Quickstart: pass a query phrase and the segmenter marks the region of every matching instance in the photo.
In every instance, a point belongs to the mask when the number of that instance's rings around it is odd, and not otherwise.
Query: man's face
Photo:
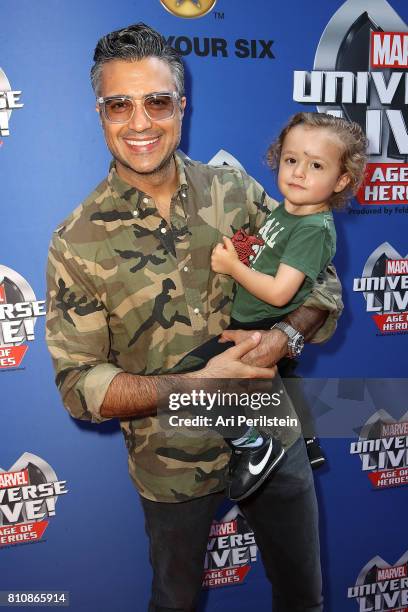
[[[115,160],[118,174],[130,184],[137,186],[138,181],[148,179],[149,175],[156,173],[167,166],[180,141],[183,110],[185,106],[185,98],[175,102],[176,106],[174,117],[163,120],[152,120],[146,114],[142,104],[138,101],[132,118],[125,123],[110,123],[100,110],[100,116],[107,145]],[[157,92],[176,92],[174,79],[168,64],[158,58],[150,57],[137,61],[112,60],[102,66],[98,95],[103,97],[124,95],[139,100],[145,95]]]

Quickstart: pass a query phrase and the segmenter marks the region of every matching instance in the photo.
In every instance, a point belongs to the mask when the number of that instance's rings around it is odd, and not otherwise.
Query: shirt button
[[[162,229],[160,230],[162,234],[165,234],[167,230],[165,229],[167,228],[162,227],[164,228],[160,228]]]
[[[136,209],[134,212],[133,210],[133,216],[137,217],[139,213]]]
[[[199,314],[200,311],[199,308],[194,308],[194,312],[195,314]]]
[[[183,272],[188,272],[188,270],[189,270],[187,266],[184,266],[183,270],[185,271]]]
[[[147,204],[149,201],[150,200],[146,197],[144,197],[142,201],[143,201],[143,203]]]

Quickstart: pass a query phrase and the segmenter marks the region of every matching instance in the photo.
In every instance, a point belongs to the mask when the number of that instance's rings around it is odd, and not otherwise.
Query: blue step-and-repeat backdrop
[[[330,380],[319,398],[322,418],[336,411],[355,415],[339,428],[339,435],[322,440],[329,464],[315,474],[320,510],[326,610],[332,612],[408,611],[408,494],[408,407],[401,379],[405,378],[408,323],[408,25],[408,7],[405,0],[327,0],[323,2],[252,0],[219,0],[201,4],[193,0],[118,0],[114,3],[92,0],[23,0],[2,3],[0,37],[0,417],[0,591],[60,592],[75,612],[146,611],[151,578],[143,518],[138,497],[127,474],[127,454],[116,422],[99,426],[75,421],[65,412],[54,384],[54,375],[44,339],[45,262],[52,229],[105,177],[109,161],[88,76],[97,38],[110,31],[142,20],[159,30],[184,58],[187,68],[188,109],[185,117],[181,149],[193,159],[241,165],[278,198],[275,178],[264,163],[264,153],[290,115],[300,110],[320,110],[359,121],[370,139],[370,161],[364,186],[347,210],[336,215],[338,247],[335,263],[344,288],[345,310],[333,339],[324,346],[307,346],[302,363],[304,377]],[[223,506],[211,530],[204,572],[203,611],[271,609],[270,590],[251,531],[233,504]],[[28,609],[28,595],[14,595],[14,604]],[[212,7],[204,16],[196,16],[207,4]],[[171,12],[191,13],[190,19]],[[335,396],[335,411],[328,409]]]

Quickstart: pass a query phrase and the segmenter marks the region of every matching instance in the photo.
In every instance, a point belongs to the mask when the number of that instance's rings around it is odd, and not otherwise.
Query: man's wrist
[[[287,355],[287,348],[288,338],[286,334],[278,329],[272,329],[270,330],[259,330],[262,336],[261,341],[257,348],[252,351],[242,358],[242,361],[250,365],[257,365],[261,367],[270,367],[276,365],[279,360]]]
[[[328,311],[318,310],[320,309],[301,306],[287,315],[284,320],[295,329],[300,332],[306,341],[310,340],[324,323],[328,315]]]
[[[275,364],[281,359],[287,356],[288,350],[288,336],[281,330],[277,328],[273,328],[270,330],[265,332],[268,336],[270,340],[273,350],[274,362]]]

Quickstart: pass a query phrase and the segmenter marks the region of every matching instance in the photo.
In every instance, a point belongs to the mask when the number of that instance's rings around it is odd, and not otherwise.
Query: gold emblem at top
[[[174,15],[183,18],[197,18],[206,15],[214,6],[217,0],[160,0],[163,6]]]

